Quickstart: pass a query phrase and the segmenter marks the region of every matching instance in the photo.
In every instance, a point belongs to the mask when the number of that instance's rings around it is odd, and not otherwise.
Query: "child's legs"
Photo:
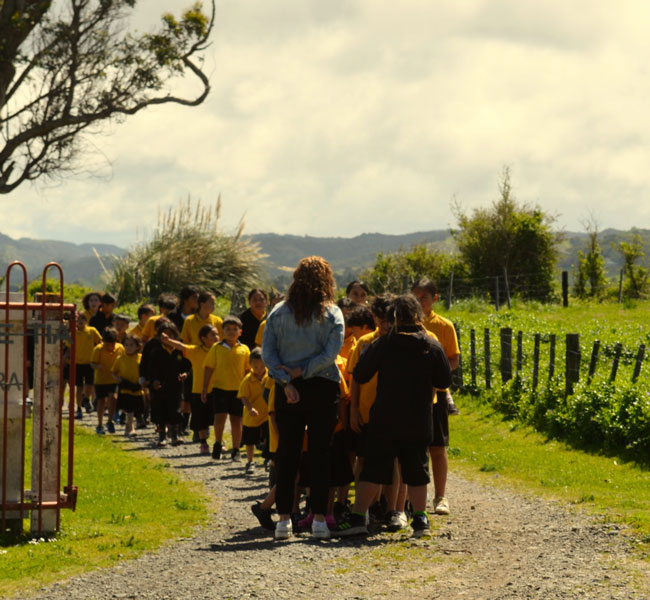
[[[102,426],[103,422],[104,412],[106,404],[106,397],[102,395],[102,396],[97,398],[97,418],[98,426]]]
[[[82,408],[83,394],[85,387],[81,385],[77,386],[76,387],[76,396],[77,408],[80,409]]]
[[[116,410],[117,402],[117,396],[114,392],[108,395],[108,422],[112,422],[114,414]]]
[[[247,462],[252,462],[254,458],[254,454],[255,446],[256,445],[248,444],[246,446]]]
[[[397,505],[398,497],[401,485],[401,479],[399,462],[395,458],[393,468],[393,483],[389,486],[385,486],[385,491],[387,502],[387,511],[393,511],[398,510]]]
[[[209,429],[199,430],[199,437],[202,441],[206,441],[208,439],[209,435]]]
[[[215,438],[216,442],[221,442],[223,438],[223,434],[227,417],[227,413],[215,413],[214,420],[214,426]]]
[[[127,412],[126,415],[125,427],[125,431],[129,432],[133,430],[133,425],[134,413],[132,412]]]
[[[426,509],[427,485],[413,486],[408,485],[408,494],[412,503],[414,512],[424,512]]]
[[[446,447],[442,446],[430,446],[429,451],[431,459],[433,474],[435,497],[445,496],[446,484],[448,472],[448,457]],[[413,502],[412,497],[410,502]]]
[[[356,496],[353,511],[356,513],[361,514],[365,513],[370,505],[376,498],[381,488],[382,485],[366,481],[360,481],[356,489]]]
[[[262,501],[260,505],[263,509],[267,510],[272,508],[272,507],[275,502],[276,490],[276,486],[274,485],[269,492],[266,498]]]
[[[241,445],[242,433],[242,417],[240,416],[230,414],[229,417],[231,429],[232,439],[232,449],[239,449]]]

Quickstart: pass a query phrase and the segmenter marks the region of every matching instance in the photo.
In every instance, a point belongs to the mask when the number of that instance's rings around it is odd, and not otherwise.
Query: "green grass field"
[[[61,532],[50,541],[5,539],[0,546],[0,597],[17,594],[95,568],[108,566],[156,548],[168,540],[188,534],[193,528],[206,521],[209,510],[209,500],[201,486],[181,479],[169,470],[168,464],[140,453],[122,451],[120,443],[109,436],[98,436],[78,427],[75,432],[75,484],[80,489],[76,511],[67,510],[61,511]],[[29,522],[24,529],[29,532]]]

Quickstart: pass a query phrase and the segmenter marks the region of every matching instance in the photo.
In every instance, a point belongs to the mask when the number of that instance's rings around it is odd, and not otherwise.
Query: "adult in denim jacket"
[[[276,384],[275,411],[279,434],[279,444],[277,454],[277,479],[276,504],[279,515],[276,538],[280,530],[291,535],[290,514],[293,506],[295,482],[302,450],[305,426],[308,434],[311,508],[318,525],[312,530],[322,527],[327,507],[329,479],[329,455],[331,440],[336,420],[340,375],[335,360],[344,340],[344,320],[341,311],[333,302],[335,285],[330,265],[321,257],[313,256],[302,259],[297,266],[285,301],[279,303],[268,316],[262,346],[263,358]]]

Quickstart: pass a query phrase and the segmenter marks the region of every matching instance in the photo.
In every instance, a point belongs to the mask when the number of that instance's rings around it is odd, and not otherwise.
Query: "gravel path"
[[[366,539],[315,541],[306,533],[285,542],[273,542],[270,533],[259,528],[249,506],[266,494],[266,475],[261,468],[255,476],[244,478],[243,462],[217,461],[198,455],[198,445],[188,444],[174,448],[152,449],[153,434],[146,434],[131,442],[164,459],[183,477],[203,481],[216,498],[218,507],[210,525],[191,537],[172,542],[158,551],[104,570],[92,572],[38,591],[36,597],[51,600],[123,598],[163,600],[181,598],[206,599],[361,598],[528,599],[623,599],[650,598],[650,587],[642,565],[632,554],[628,536],[617,526],[604,524],[576,509],[494,488],[450,474],[449,491],[453,510],[451,517],[433,517],[431,537],[414,541],[405,534],[378,534]]]

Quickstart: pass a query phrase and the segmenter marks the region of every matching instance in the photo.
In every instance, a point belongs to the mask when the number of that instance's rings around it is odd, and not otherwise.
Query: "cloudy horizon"
[[[154,226],[159,212],[190,196],[209,204],[222,194],[222,228],[232,230],[245,214],[246,233],[273,233],[348,238],[367,232],[394,234],[450,228],[456,223],[450,205],[455,198],[467,212],[488,205],[498,198],[498,185],[504,165],[510,166],[515,198],[557,216],[557,228],[582,232],[583,222],[593,214],[602,229],[650,226],[650,171],[646,168],[650,139],[650,117],[646,109],[649,87],[646,32],[650,5],[633,0],[618,8],[603,1],[520,3],[509,0],[469,0],[462,3],[407,0],[397,4],[381,0],[277,0],[272,3],[219,1],[212,46],[207,50],[205,65],[213,90],[203,106],[189,109],[177,106],[153,107],[89,140],[95,151],[89,158],[94,175],[82,174],[55,184],[24,185],[2,200],[21,208],[4,212],[0,230],[4,235],[129,246]],[[133,24],[144,30],[166,9],[178,14],[191,0],[142,0]]]

